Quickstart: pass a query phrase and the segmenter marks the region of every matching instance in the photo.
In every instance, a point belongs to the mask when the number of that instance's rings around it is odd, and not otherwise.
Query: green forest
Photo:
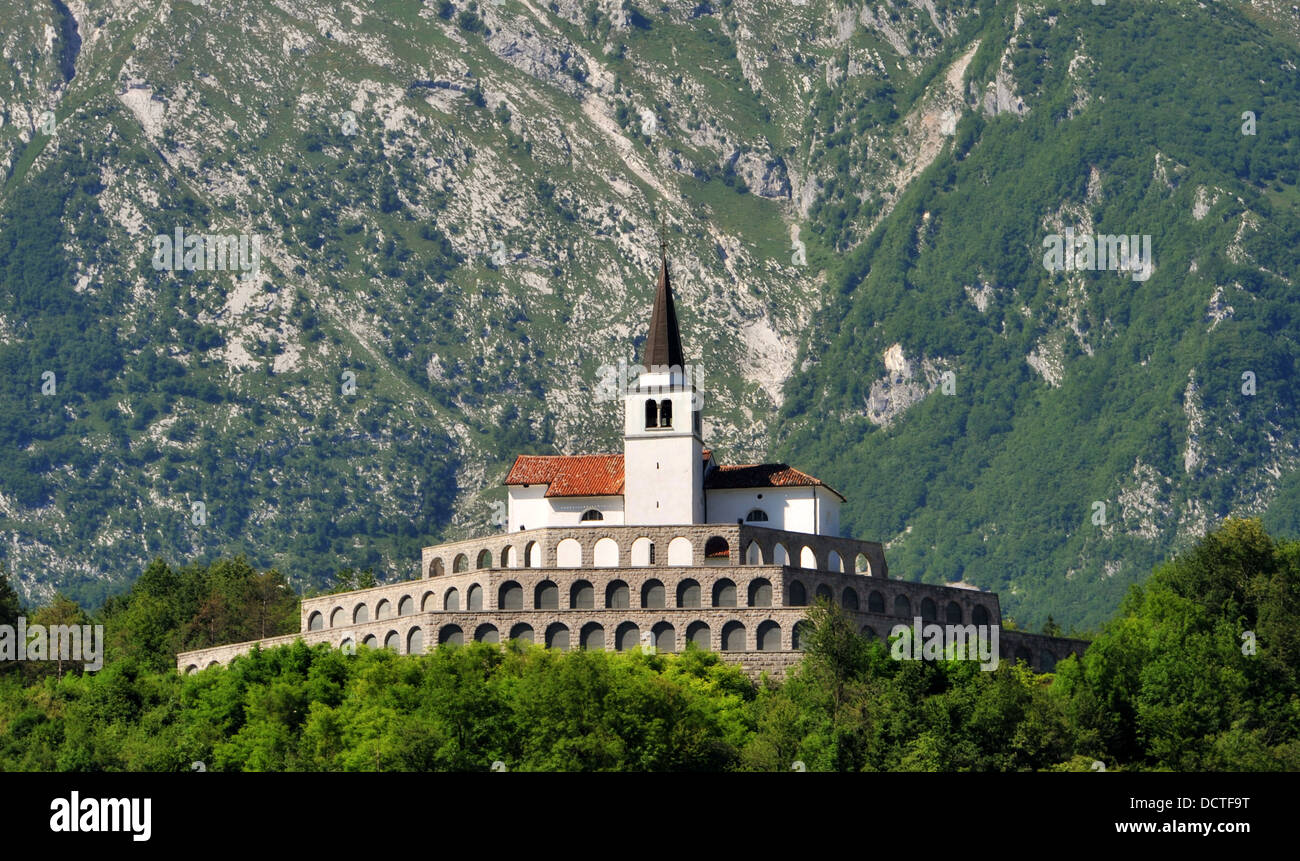
[[[1229,520],[1187,552],[1158,566],[1144,584],[1132,586],[1120,612],[1103,627],[1081,660],[1071,656],[1046,676],[1004,660],[996,671],[982,672],[974,662],[892,661],[882,642],[862,638],[839,608],[822,603],[808,610],[812,631],[802,663],[783,684],[752,681],[714,654],[693,649],[677,654],[562,652],[517,643],[444,646],[422,657],[362,648],[354,654],[298,641],[183,677],[173,668],[176,650],[295,630],[298,602],[277,571],[257,571],[242,558],[175,570],[160,561],[149,566],[126,595],[111,600],[92,618],[106,627],[107,661],[99,673],[48,663],[5,664],[0,670],[0,769],[7,771],[376,770],[488,771],[952,771],[1297,770],[1300,761],[1300,541],[1273,539],[1258,520]],[[70,624],[90,617],[63,595],[41,608],[24,610],[7,581],[0,581],[0,623],[10,624],[25,611],[33,622]],[[373,584],[370,574],[344,571],[336,589]]]

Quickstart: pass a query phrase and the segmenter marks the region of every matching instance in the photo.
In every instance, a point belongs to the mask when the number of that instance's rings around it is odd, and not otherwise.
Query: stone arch
[[[429,573],[431,577],[442,576],[445,572],[443,560],[440,558],[436,558],[432,560],[429,569]]]
[[[677,608],[701,608],[701,587],[697,580],[689,578],[679,582],[677,589]]]
[[[341,607],[336,607],[331,613],[329,626],[332,628],[342,626],[346,624],[346,615],[344,609]]]
[[[912,610],[909,598],[905,595],[897,595],[894,601],[893,614],[897,616],[906,617],[912,617]]]
[[[492,568],[492,564],[491,551],[488,549],[482,549],[478,555],[476,562],[476,569]]]
[[[609,583],[606,590],[605,605],[606,609],[630,609],[630,591],[627,583],[621,580],[614,580]]]
[[[746,565],[762,565],[762,549],[760,545],[757,541],[752,541],[747,544],[744,556]]]
[[[873,576],[869,559],[863,552],[856,555],[855,564],[855,569],[856,573],[866,576]]]
[[[392,617],[392,607],[390,602],[386,599],[381,599],[376,606],[375,620],[379,621],[388,619]]]
[[[784,543],[777,541],[773,547],[773,564],[780,565],[784,565],[788,566],[790,563],[790,555]]]
[[[834,596],[830,587],[826,584],[822,583],[817,585],[814,596],[815,600],[824,599],[830,604],[834,604]]]
[[[861,630],[860,635],[864,637],[868,637],[874,639],[878,638],[875,631],[870,625],[864,625]]]
[[[848,610],[855,611],[859,609],[859,599],[857,591],[851,587],[845,587],[842,592],[841,601],[841,606]]]
[[[737,607],[736,587],[734,582],[727,578],[721,578],[714,583],[712,590],[712,607]]]
[[[517,581],[505,581],[499,586],[497,608],[506,611],[523,610],[524,592],[522,587]]]
[[[398,615],[401,616],[413,615],[415,612],[415,606],[413,597],[409,595],[404,595],[399,599],[398,610]]]
[[[797,621],[792,629],[792,649],[798,651],[803,650],[806,646],[807,641],[812,632],[811,625],[805,620]]]
[[[362,641],[362,645],[368,648],[375,648],[377,643],[376,637],[372,634],[365,636]]]
[[[587,580],[578,580],[571,585],[569,609],[594,609],[594,586]]]
[[[817,558],[816,553],[811,546],[805,545],[800,552],[800,567],[804,569],[816,570],[820,567]]]
[[[761,651],[781,651],[781,628],[775,621],[767,620],[760,623],[757,630],[757,648]]]
[[[542,549],[540,544],[535,541],[528,541],[525,547],[524,556],[524,566],[531,568],[538,568],[542,567]]]
[[[605,645],[604,638],[604,629],[598,622],[590,622],[583,626],[580,632],[580,648],[596,650],[603,649]]]
[[[686,636],[687,642],[694,645],[703,650],[709,650],[711,647],[711,634],[709,626],[704,621],[697,621],[690,624],[687,629]]]
[[[671,566],[689,566],[693,564],[693,546],[688,538],[679,536],[672,539],[668,546],[667,564]]]
[[[409,655],[419,655],[424,654],[424,646],[423,633],[421,628],[417,626],[411,628],[407,634],[407,648],[406,653]]]
[[[961,624],[963,620],[963,613],[959,604],[954,601],[949,601],[946,606],[945,611],[945,620],[947,624]]]
[[[469,570],[469,557],[464,553],[460,553],[455,556],[453,563],[453,573],[462,573]]]
[[[630,621],[625,621],[616,628],[614,647],[616,651],[634,651],[640,646],[640,632],[638,626]]]
[[[307,627],[309,631],[316,631],[323,630],[324,626],[324,615],[318,611],[314,611],[309,615]]]
[[[490,623],[485,623],[478,626],[475,631],[474,638],[476,642],[499,644],[499,632],[496,626]]]
[[[651,631],[655,647],[657,652],[676,652],[676,637],[674,627],[669,623],[665,621],[661,621],[653,626]]]
[[[460,611],[460,595],[457,588],[450,588],[444,593],[443,609],[447,611]]]
[[[463,632],[459,625],[450,624],[442,627],[438,637],[439,644],[444,644],[459,645],[463,644]]]
[[[842,559],[837,551],[831,550],[828,555],[827,560],[827,569],[837,573],[844,573]]]
[[[762,523],[769,522],[769,518],[766,512],[758,508],[756,508],[749,511],[745,518],[745,522],[750,523]]]
[[[469,586],[466,595],[466,610],[470,612],[481,612],[484,608],[483,590],[480,584],[475,583]]]
[[[540,610],[559,610],[559,586],[550,580],[544,580],[537,585],[534,592],[534,608]]]
[[[534,641],[534,632],[532,626],[526,623],[518,623],[511,628],[509,636],[509,640],[532,644]]]
[[[990,616],[988,610],[982,605],[976,605],[972,611],[972,622],[976,625],[981,626],[989,624]]]
[[[353,617],[353,624],[364,623],[370,621],[369,610],[368,606],[364,603],[360,603],[354,608]]]
[[[715,563],[721,560],[729,560],[730,556],[730,544],[724,536],[710,536],[706,541],[704,552],[706,564],[709,564],[709,560],[713,560]],[[670,547],[670,556],[672,549],[671,544]]]
[[[198,668],[196,664],[191,664],[186,667],[185,672],[186,675],[192,675],[198,672]]]
[[[519,564],[517,548],[513,545],[509,545],[503,552],[503,567],[510,568],[518,568]]]
[[[214,667],[219,667],[221,662],[214,660],[208,663],[206,669],[210,669]]]
[[[596,541],[593,550],[593,567],[619,567],[619,546],[613,538],[603,537]]]
[[[930,622],[935,622],[938,618],[938,613],[936,603],[929,597],[924,597],[921,602],[920,609],[920,614],[923,621]]]
[[[421,612],[433,612],[436,608],[436,597],[434,592],[428,591],[423,595],[421,605]]]
[[[385,637],[384,643],[384,647],[395,652],[399,652],[401,639],[400,635],[394,630],[390,630]]]
[[[745,627],[741,622],[733,620],[724,624],[722,631],[722,651],[746,651]]]
[[[788,595],[787,606],[803,606],[807,605],[807,596],[805,586],[798,580],[791,580],[787,586]]]
[[[655,578],[644,582],[641,592],[641,609],[664,609],[666,605],[666,594],[664,584]]]
[[[748,607],[772,607],[772,583],[765,578],[756,578],[751,580],[748,589]]]
[[[886,611],[885,599],[882,593],[876,590],[872,590],[868,596],[868,611],[874,613],[884,614]]]
[[[556,566],[562,568],[576,568],[582,566],[582,551],[581,544],[574,538],[565,538],[559,542],[556,548]]]
[[[568,628],[564,624],[556,622],[548,626],[545,633],[545,647],[552,648],[562,651],[566,651],[570,645],[570,633]]]
[[[631,547],[630,558],[630,565],[634,567],[645,567],[653,564],[654,560],[653,542],[647,537],[642,536],[634,540]]]

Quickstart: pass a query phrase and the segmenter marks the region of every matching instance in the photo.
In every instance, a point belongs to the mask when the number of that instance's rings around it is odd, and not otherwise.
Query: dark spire
[[[666,255],[666,241],[661,231],[660,240],[660,268],[650,327],[643,355],[642,365],[647,368],[660,367],[683,367],[684,363],[679,331],[675,310]]]

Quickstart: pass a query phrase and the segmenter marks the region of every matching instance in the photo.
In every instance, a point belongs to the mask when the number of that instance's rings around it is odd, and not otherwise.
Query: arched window
[[[572,585],[570,593],[570,609],[594,609],[594,588],[590,582],[583,580],[579,580]]]
[[[474,637],[476,642],[489,643],[499,643],[499,633],[497,628],[489,622],[481,625],[476,629]]]
[[[670,624],[666,622],[660,622],[652,627],[653,640],[657,652],[674,652],[676,648],[675,628]]]
[[[444,574],[444,564],[442,559],[436,557],[430,564],[429,572],[432,577],[440,576]]]
[[[433,612],[436,608],[436,595],[431,591],[425,593],[422,599],[421,608],[421,612]]]
[[[415,606],[413,598],[408,595],[401,598],[399,602],[398,616],[412,615],[415,611]]]
[[[514,581],[506,581],[500,585],[498,593],[498,609],[507,611],[523,609],[523,590],[520,584]]]
[[[469,570],[469,560],[467,554],[461,553],[456,556],[453,562],[453,573],[461,573]]]
[[[972,622],[977,625],[983,626],[988,624],[989,620],[989,614],[986,608],[981,605],[976,605],[972,612]]]
[[[868,597],[868,608],[869,612],[882,614],[885,613],[885,600],[883,595],[878,591],[872,591]]]
[[[478,612],[483,610],[483,588],[477,584],[473,584],[468,590],[467,593],[466,610],[472,612]]]
[[[420,655],[424,654],[424,643],[422,630],[418,627],[414,627],[408,632],[407,639],[407,655]]]
[[[679,536],[672,539],[668,547],[668,566],[689,566],[693,564],[693,548],[689,539]],[[653,564],[653,549],[650,560]]]
[[[619,546],[612,538],[602,537],[595,544],[593,548],[593,566],[598,567],[619,567]]]
[[[364,604],[358,604],[354,611],[353,618],[354,624],[368,622],[370,619],[368,606]]]
[[[392,616],[391,605],[389,601],[385,599],[381,599],[377,605],[375,617],[376,621],[388,619]]]
[[[912,617],[912,611],[910,601],[905,595],[900,595],[895,598],[894,605],[894,615],[905,617]]]
[[[807,640],[812,632],[811,625],[802,619],[794,625],[792,632],[792,649],[797,651],[805,648]]]
[[[556,566],[563,568],[576,568],[582,566],[582,551],[581,544],[573,538],[565,538],[558,543],[556,553]]]
[[[447,611],[460,611],[460,597],[457,589],[453,588],[447,591],[444,597],[444,602],[443,609]]]
[[[660,427],[667,428],[672,428],[672,404],[671,400],[665,399],[660,402],[659,409],[659,417]]]
[[[547,580],[538,584],[535,589],[534,602],[534,608],[540,610],[554,610],[559,609],[559,588],[554,582]]]
[[[534,632],[532,627],[525,623],[520,623],[513,626],[510,631],[509,640],[532,644],[534,641]]]
[[[744,651],[746,646],[745,639],[745,629],[743,624],[737,621],[731,621],[724,625],[722,633],[722,647],[724,651]]]
[[[343,608],[339,607],[334,609],[330,618],[330,627],[338,627],[345,624],[345,614]]]
[[[935,603],[931,598],[925,597],[921,603],[921,617],[923,621],[937,621],[937,608]]]
[[[658,410],[656,402],[652,399],[648,399],[645,403],[645,428],[654,428],[658,427]]]
[[[734,582],[724,578],[715,583],[713,589],[713,607],[736,607],[736,588]]]
[[[762,651],[779,651],[781,647],[780,641],[781,635],[780,626],[774,621],[768,620],[760,623],[757,631],[758,649]]]
[[[846,587],[842,593],[841,605],[846,609],[855,611],[859,609],[859,600],[857,592],[851,587]]]
[[[709,650],[711,647],[711,634],[709,626],[705,622],[697,621],[689,625],[687,631],[687,642],[703,650]]]
[[[439,631],[439,644],[446,644],[461,645],[463,642],[463,633],[461,628],[456,625],[446,625]]]
[[[615,580],[608,585],[606,593],[606,608],[613,609],[626,609],[630,608],[630,593],[628,585],[624,582],[620,580]]]
[[[395,652],[400,651],[400,637],[397,631],[390,631],[385,638],[385,648]]]
[[[590,509],[582,513],[580,520],[584,522],[602,521],[604,519],[601,511],[594,509]]]
[[[956,602],[950,601],[946,607],[946,623],[951,624],[961,624],[963,614],[961,608]]]
[[[480,569],[492,567],[492,559],[490,550],[484,549],[478,555],[476,563],[476,568]]]
[[[801,582],[795,580],[790,582],[788,586],[789,600],[788,602],[790,606],[803,606],[807,604],[806,590],[804,586]]]
[[[323,629],[324,625],[324,616],[319,612],[314,612],[309,616],[308,627],[308,631],[318,631]]]
[[[636,538],[631,546],[630,557],[630,565],[634,567],[639,567],[648,566],[654,563],[653,543],[645,536]]]
[[[834,604],[833,591],[825,584],[819,584],[815,591],[815,599],[824,599],[829,603]]]
[[[758,542],[754,541],[749,543],[744,554],[745,564],[750,565],[758,565],[762,564],[762,553],[761,548]]]
[[[701,591],[699,583],[693,579],[685,579],[679,584],[677,590],[677,606],[680,608],[699,608],[701,605]]]
[[[634,651],[640,646],[640,633],[637,625],[631,622],[624,622],[616,628],[615,645],[616,651]]]
[[[745,517],[746,522],[769,522],[769,517],[762,509],[753,509]]]
[[[665,589],[663,583],[657,580],[649,580],[642,586],[641,601],[642,609],[665,609],[666,601]]]
[[[569,648],[570,635],[569,630],[566,626],[560,623],[554,623],[547,627],[545,634],[545,644],[547,648],[552,648],[564,651]]]
[[[728,559],[730,555],[729,544],[725,538],[721,536],[713,536],[708,538],[705,544],[705,554],[706,562],[711,559]],[[670,555],[673,550],[670,544]]]
[[[603,627],[598,623],[592,622],[583,626],[580,632],[580,647],[584,649],[598,650],[604,648],[604,632]]]
[[[772,606],[772,587],[770,581],[763,578],[759,578],[752,581],[749,586],[748,599],[748,606],[753,607],[768,607]]]

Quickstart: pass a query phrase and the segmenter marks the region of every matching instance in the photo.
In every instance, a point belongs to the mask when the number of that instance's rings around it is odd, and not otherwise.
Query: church
[[[211,647],[178,655],[177,669],[185,673],[228,662],[249,651],[303,640],[354,650],[360,645],[418,655],[441,644],[525,642],[558,649],[653,650],[672,653],[692,646],[714,651],[757,678],[765,672],[778,679],[802,659],[808,605],[822,599],[841,606],[862,636],[887,639],[895,626],[1001,627],[998,595],[974,589],[890,579],[881,543],[840,536],[840,507],[847,497],[826,483],[785,463],[721,465],[704,444],[699,394],[686,369],[666,252],[661,244],[658,277],[641,363],[620,392],[624,415],[623,452],[570,455],[518,455],[504,480],[508,498],[505,531],[494,535],[423,548],[418,579],[302,600],[300,632],[253,642]],[[1081,654],[1087,642],[1007,630],[1000,637],[1001,656],[1047,673],[1068,653]]]

